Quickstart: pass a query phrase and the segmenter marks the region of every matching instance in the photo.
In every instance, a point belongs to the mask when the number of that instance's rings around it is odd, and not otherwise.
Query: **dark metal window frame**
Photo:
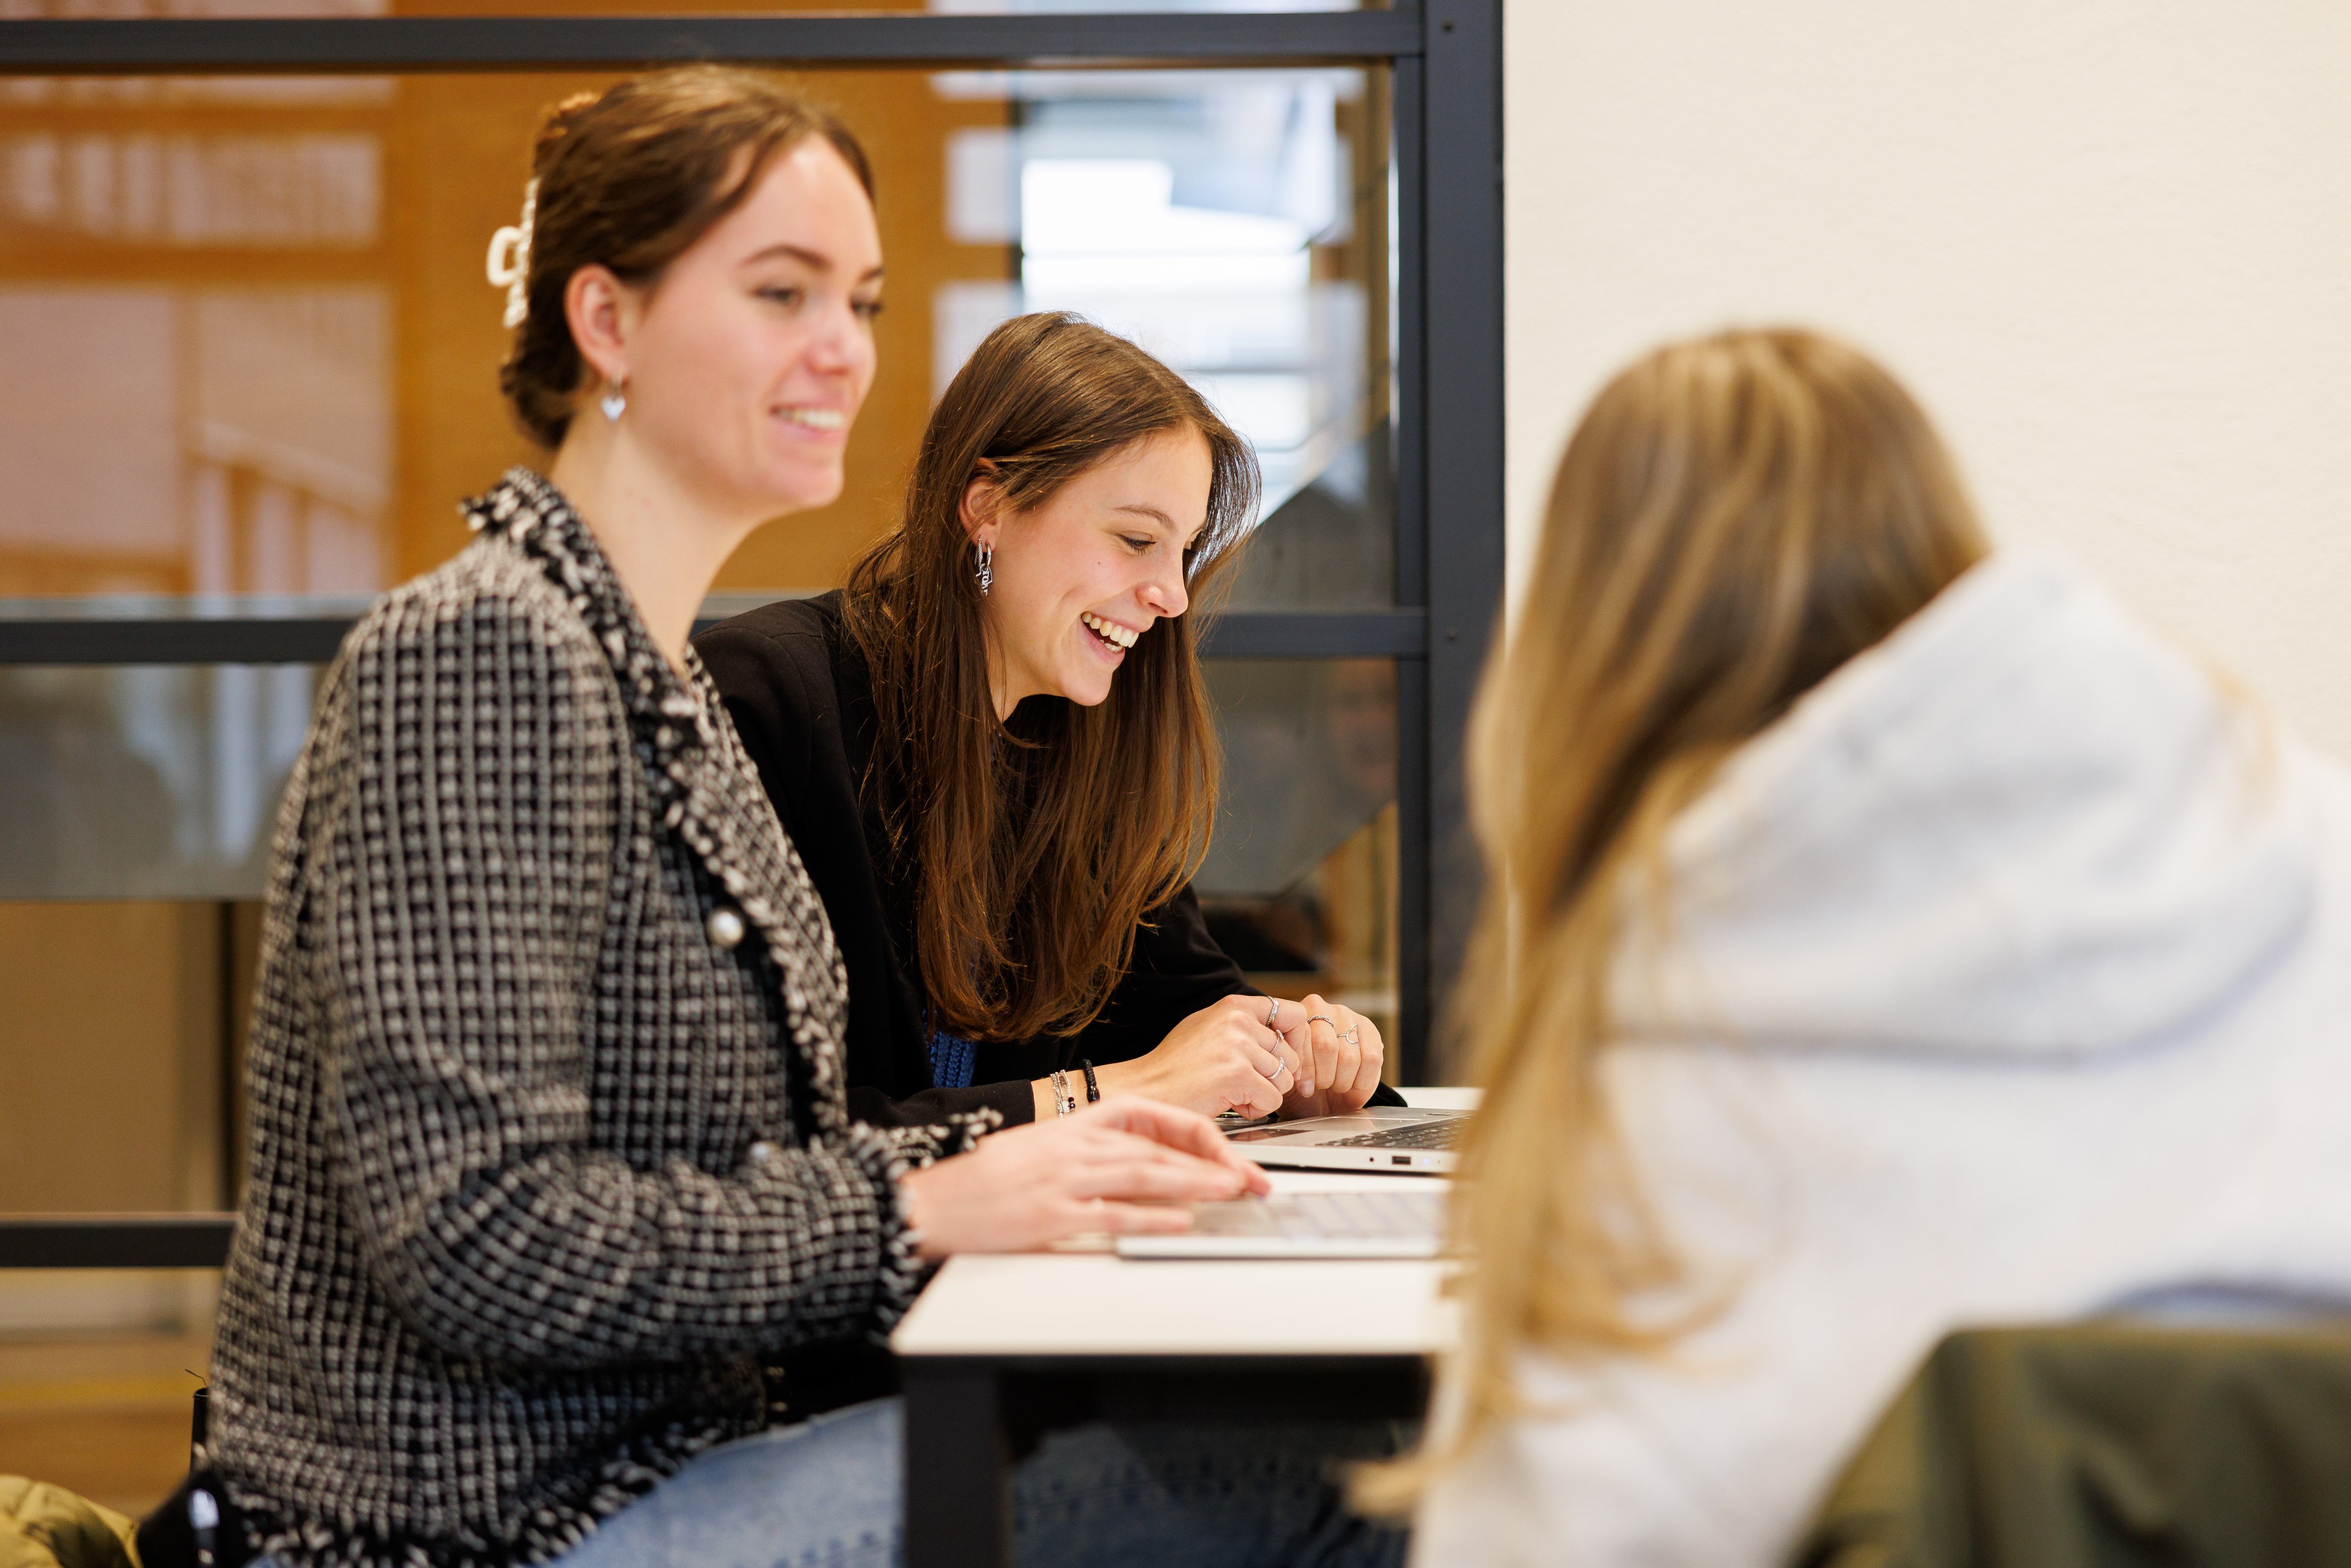
[[[635,68],[700,59],[772,67],[1226,68],[1347,64],[1392,66],[1398,211],[1395,609],[1356,612],[1234,613],[1222,618],[1204,650],[1212,657],[1394,657],[1398,663],[1399,1075],[1429,1082],[1445,1066],[1436,1043],[1440,998],[1461,967],[1480,881],[1467,821],[1463,747],[1468,712],[1503,590],[1503,275],[1501,178],[1501,0],[1398,0],[1395,9],[1296,14],[825,15],[0,21],[0,75],[368,74]],[[317,663],[331,655],[347,620],[0,620],[0,664]],[[183,1216],[0,1217],[0,1267],[188,1267],[219,1262],[229,1237],[228,1217]]]

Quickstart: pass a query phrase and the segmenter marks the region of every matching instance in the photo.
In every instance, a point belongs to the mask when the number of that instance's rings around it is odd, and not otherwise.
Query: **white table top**
[[[1077,1243],[1049,1253],[1004,1256],[965,1255],[948,1260],[892,1336],[892,1349],[905,1356],[964,1355],[1424,1354],[1444,1349],[1453,1338],[1455,1307],[1439,1291],[1451,1264],[1427,1260],[1122,1260],[1103,1243]],[[1438,1177],[1270,1170],[1277,1193],[1395,1188],[1397,1183],[1430,1183]],[[1408,1091],[1405,1098],[1414,1104],[1448,1108],[1474,1091]]]
[[[1433,1260],[1123,1260],[1102,1245],[1039,1254],[960,1256],[948,1260],[891,1337],[899,1355],[1421,1354],[1441,1350],[1451,1342],[1454,1305],[1438,1293],[1449,1264]],[[1273,1171],[1276,1191],[1331,1191],[1343,1186],[1433,1178]]]

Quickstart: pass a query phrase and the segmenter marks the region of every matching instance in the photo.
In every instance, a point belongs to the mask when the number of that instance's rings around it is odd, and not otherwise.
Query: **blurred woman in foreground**
[[[1629,369],[1599,397],[1562,460],[1528,596],[1479,702],[1472,779],[1491,889],[1465,1020],[1485,1105],[1468,1141],[1463,1229],[1477,1259],[1466,1348],[1444,1371],[1429,1448],[1366,1485],[1391,1506],[1418,1492],[1418,1562],[1762,1564],[1777,1561],[1845,1455],[1937,1338],[1959,1324],[2071,1318],[2179,1283],[2351,1292],[2351,780],[2263,720],[2064,563],[1990,552],[1944,448],[1903,389],[1861,354],[1805,332],[1739,331],[1665,348]]]

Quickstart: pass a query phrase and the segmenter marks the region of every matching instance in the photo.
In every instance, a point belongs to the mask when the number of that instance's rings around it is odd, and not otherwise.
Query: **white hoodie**
[[[2170,1287],[2246,1287],[2351,1298],[2351,778],[2273,729],[2198,664],[2142,630],[2074,569],[2037,555],[1999,555],[1972,570],[1885,642],[1841,669],[1733,758],[1718,785],[1674,826],[1668,853],[1678,904],[1667,931],[1630,938],[1616,984],[1625,1039],[1604,1061],[1616,1122],[1680,1252],[1729,1305],[1664,1360],[1614,1359],[1580,1371],[1541,1355],[1523,1357],[1522,1388],[1545,1412],[1505,1424],[1423,1504],[1413,1552],[1416,1564],[1754,1565],[1775,1563],[1873,1421],[1941,1334],[1957,1326],[2072,1318]]]

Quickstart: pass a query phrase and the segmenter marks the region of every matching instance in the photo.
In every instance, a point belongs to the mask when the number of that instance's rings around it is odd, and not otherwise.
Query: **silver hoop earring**
[[[626,407],[625,383],[624,380],[614,382],[600,401],[600,407],[609,423],[617,423]]]
[[[984,598],[988,594],[992,582],[992,550],[989,547],[975,543],[975,556],[977,566],[976,575],[980,591]]]

